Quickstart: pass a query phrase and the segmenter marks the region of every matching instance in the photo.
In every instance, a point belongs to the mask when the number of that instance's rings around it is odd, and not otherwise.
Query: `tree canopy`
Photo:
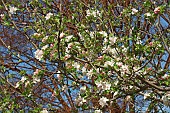
[[[56,113],[79,113],[83,112],[92,113],[123,113],[160,112],[164,113],[168,111],[170,104],[170,28],[170,6],[169,0],[6,0],[1,0],[0,3],[0,112],[7,112]]]

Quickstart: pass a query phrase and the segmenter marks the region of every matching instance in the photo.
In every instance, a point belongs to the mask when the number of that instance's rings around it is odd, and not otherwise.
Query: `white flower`
[[[96,84],[98,89],[109,90],[110,90],[111,84],[107,82],[104,82],[100,81],[98,82],[99,81],[95,82],[95,84]]]
[[[170,75],[166,74],[160,78],[165,79],[169,77],[169,76]]]
[[[69,43],[67,48],[70,49],[73,47],[73,43]]]
[[[133,8],[132,11],[132,15],[136,14],[138,11],[137,9]]]
[[[54,14],[51,13],[49,13],[45,16],[46,20],[50,19],[50,17]]]
[[[48,45],[46,45],[42,47],[42,50],[44,50],[48,48]]]
[[[165,94],[167,95],[162,96],[162,100],[164,105],[169,106],[170,106],[170,94]]]
[[[62,79],[61,72],[59,71],[57,71],[57,77],[60,82]]]
[[[125,72],[129,71],[128,66],[129,65],[122,65],[121,69]]]
[[[38,33],[34,33],[33,36],[40,36],[42,34]]]
[[[48,113],[48,110],[46,108],[42,108],[44,109],[39,113]]]
[[[0,17],[3,18],[4,16],[4,14],[0,14]]]
[[[12,8],[10,5],[9,9],[9,13],[14,14],[18,9],[17,8],[12,6]]]
[[[100,81],[95,82],[95,84],[96,84],[98,89],[102,89],[103,87],[102,81],[99,82]]]
[[[74,36],[72,35],[68,35],[70,36],[66,36],[65,38],[67,42],[71,41],[69,40]]]
[[[144,96],[144,100],[148,98],[149,96],[150,98],[150,93],[145,93]]]
[[[87,75],[90,80],[93,74],[93,69],[91,69],[91,70],[87,72]]]
[[[80,92],[83,93],[86,91],[86,86],[82,86],[80,89]]]
[[[104,67],[106,67],[111,66],[111,68],[114,64],[114,61],[107,61],[104,63]]]
[[[100,110],[95,110],[94,113],[102,113],[102,111]]]
[[[86,10],[86,14],[88,14],[85,16],[95,16],[93,17],[101,16],[100,12],[97,10],[98,11],[92,10],[88,10],[90,9]]]
[[[20,81],[23,83],[27,78],[24,76],[23,76]]]
[[[106,104],[107,106],[107,101],[108,101],[110,100],[105,97],[101,97],[103,98],[100,98],[99,103],[103,108]]]
[[[62,86],[62,91],[66,91],[68,89],[67,85],[63,85],[65,86]]]
[[[33,53],[35,54],[35,58],[39,60],[41,60],[43,57],[43,51],[39,49],[38,49]]]
[[[85,99],[80,96],[76,99],[75,100],[76,104],[79,106],[84,105],[82,104],[87,102]]]
[[[109,37],[109,40],[113,46],[114,43],[116,43],[117,37]]]
[[[107,32],[105,31],[100,31],[99,33],[105,37],[107,37]]]
[[[85,74],[86,72],[86,68],[84,66],[82,69],[82,73]]]
[[[103,89],[106,90],[110,90],[111,84],[107,82],[104,82]]]
[[[76,61],[73,65],[73,67],[75,67],[78,71],[80,68],[80,64],[77,62]]]
[[[151,13],[145,13],[144,15],[148,17],[152,16],[151,15]]]
[[[45,36],[42,40],[43,43],[45,43],[45,42],[48,38],[48,36]]]
[[[18,88],[20,86],[20,82],[17,82],[15,88]]]
[[[31,81],[26,81],[25,86],[26,88],[30,82]]]
[[[114,91],[113,98],[116,98],[114,97],[118,95],[118,91],[116,91],[115,93]]]
[[[61,40],[63,38],[65,34],[62,32],[60,35]]]
[[[36,83],[40,82],[40,78],[36,77],[34,78],[33,79],[33,83]]]

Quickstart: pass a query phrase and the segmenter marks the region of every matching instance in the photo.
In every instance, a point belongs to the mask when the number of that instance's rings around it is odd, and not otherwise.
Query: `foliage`
[[[40,112],[45,113],[49,112],[68,113],[77,113],[82,111],[100,113],[104,112],[117,113],[121,113],[130,112],[130,113],[147,111],[148,112],[165,112],[170,104],[169,86],[170,82],[170,46],[169,27],[170,23],[169,18],[169,6],[168,1],[156,0],[158,1],[147,0],[143,1],[127,0],[91,0],[34,0],[21,2],[17,0],[1,0],[0,25],[0,85],[0,100],[0,110],[3,112]]]

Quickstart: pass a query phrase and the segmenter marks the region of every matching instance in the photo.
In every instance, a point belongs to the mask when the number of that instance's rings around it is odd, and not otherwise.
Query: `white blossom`
[[[43,51],[39,49],[38,49],[33,53],[35,54],[35,58],[39,60],[41,60],[43,57]]]
[[[98,81],[94,83],[96,84],[98,89],[109,90],[110,90],[111,84],[107,82]]]
[[[132,9],[132,15],[136,14],[138,11],[137,9],[133,8]]]
[[[63,85],[65,86],[62,86],[62,91],[66,91],[68,89],[67,85]]]
[[[23,83],[27,78],[24,76],[23,76],[20,81]]]
[[[90,80],[93,74],[93,69],[91,69],[91,70],[87,72],[87,75]]]
[[[48,36],[45,36],[42,40],[43,43],[45,43],[45,42],[48,38]]]
[[[101,13],[97,10],[88,10],[90,9],[86,10],[86,14],[88,14],[85,16],[95,16],[93,17],[101,16]]]
[[[77,62],[75,62],[72,66],[78,70],[80,69],[80,64]]]
[[[94,113],[104,113],[100,110],[95,110]]]
[[[80,96],[77,96],[79,97],[75,99],[76,104],[79,106],[84,105],[82,104],[87,102],[87,100],[86,100]]]
[[[84,66],[82,69],[82,73],[85,74],[86,72],[86,68]]]
[[[9,13],[13,14],[19,9],[17,8],[12,6],[12,8],[10,5],[9,9]]]
[[[114,43],[116,43],[117,37],[113,36],[115,37],[109,37],[109,40],[113,46]]]
[[[161,78],[165,79],[169,77],[168,73],[167,75],[166,73],[165,75],[161,77]]]
[[[48,48],[48,45],[46,45],[41,48],[43,50],[44,50]]]
[[[107,106],[107,101],[108,101],[110,100],[105,97],[101,97],[103,98],[100,98],[99,103],[103,108],[106,104]]]
[[[30,84],[30,81],[26,81],[25,86],[25,87],[29,86],[27,85]]]
[[[15,88],[18,88],[20,86],[20,82],[17,82],[15,86]]]
[[[162,100],[164,105],[169,106],[170,106],[170,94],[164,94],[166,95],[162,96]]]
[[[34,33],[33,36],[41,36],[41,34],[39,33]]]
[[[86,86],[82,86],[80,89],[80,92],[83,93],[86,91]]]
[[[152,16],[151,15],[151,13],[145,13],[144,15],[148,17]]]
[[[72,35],[68,35],[70,36],[66,36],[65,38],[67,42],[71,41],[69,40],[74,36]]]
[[[42,108],[44,109],[39,113],[48,113],[48,110],[46,108]]]
[[[33,79],[33,83],[36,83],[40,82],[40,78],[36,77],[34,78]]]
[[[105,37],[107,37],[107,32],[105,31],[100,31],[99,33]]]
[[[53,14],[51,13],[49,13],[45,16],[46,20],[49,20],[50,18]]]
[[[150,93],[145,93],[144,96],[144,100],[148,98],[149,96],[150,98]]]

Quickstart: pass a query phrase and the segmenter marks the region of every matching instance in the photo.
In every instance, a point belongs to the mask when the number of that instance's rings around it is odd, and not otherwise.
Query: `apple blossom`
[[[47,108],[43,108],[43,110],[39,113],[48,113]]]
[[[24,76],[23,76],[20,81],[23,83],[27,78]]]
[[[90,80],[93,74],[93,69],[92,69],[88,71],[87,74],[87,75]]]
[[[34,33],[33,36],[37,36],[38,37],[42,35],[39,33]]]
[[[168,93],[163,96],[162,97],[163,104],[167,105],[165,106],[170,106],[170,94]]]
[[[15,88],[18,88],[20,86],[20,82],[17,82],[15,86]]]
[[[66,91],[68,89],[67,85],[63,85],[65,86],[62,86],[62,91]]]
[[[104,113],[100,110],[95,110],[94,113]]]
[[[73,35],[68,35],[70,36],[66,36],[65,38],[68,43],[71,39],[72,37],[73,39]]]
[[[9,9],[9,13],[13,14],[19,9],[17,8],[12,6],[12,8],[10,5]]]
[[[42,50],[46,50],[48,47],[48,45],[46,45],[41,48]]]
[[[25,83],[25,87],[27,87],[30,83],[30,81],[26,81]]]
[[[32,74],[35,75],[39,73],[39,69],[36,69],[34,73]]]
[[[165,79],[169,77],[169,75],[167,74],[163,74],[165,75],[160,78]]]
[[[84,66],[82,69],[82,73],[85,74],[86,72],[86,68]]]
[[[151,13],[145,13],[144,15],[148,17],[152,16],[151,15]]]
[[[105,97],[101,97],[103,98],[100,98],[99,103],[103,108],[106,104],[107,106],[107,101],[108,101],[110,100]]]
[[[60,35],[61,40],[63,38],[65,34],[62,32]]]
[[[96,17],[101,15],[99,11],[97,10],[98,11],[92,10],[88,10],[90,9],[86,10],[86,14],[88,14],[85,16],[89,17],[87,16],[92,16]]]
[[[117,37],[113,36],[115,37],[109,37],[109,41],[110,41],[112,45],[116,43]]]
[[[82,86],[80,89],[80,93],[84,93],[86,90],[86,86]]]
[[[80,96],[77,96],[79,97],[75,99],[76,104],[79,106],[84,105],[82,104],[87,102],[87,100],[86,100]]]
[[[49,12],[45,17],[47,21],[48,20],[50,19],[50,18],[53,14]]]
[[[158,7],[154,9],[154,13],[157,14],[160,12],[160,7]]]
[[[35,84],[39,82],[40,82],[40,78],[36,77],[33,78],[33,83],[35,83]]]
[[[45,36],[42,40],[43,43],[45,43],[48,38],[48,36]]]
[[[43,57],[43,51],[39,49],[38,49],[33,53],[35,54],[35,58],[39,60],[41,60]]]
[[[105,31],[100,31],[99,34],[104,35],[102,36],[107,37],[107,32]]]
[[[148,98],[149,96],[150,98],[150,93],[145,93],[144,96],[144,100]]]
[[[137,9],[133,8],[132,9],[132,15],[136,14],[138,11]]]

